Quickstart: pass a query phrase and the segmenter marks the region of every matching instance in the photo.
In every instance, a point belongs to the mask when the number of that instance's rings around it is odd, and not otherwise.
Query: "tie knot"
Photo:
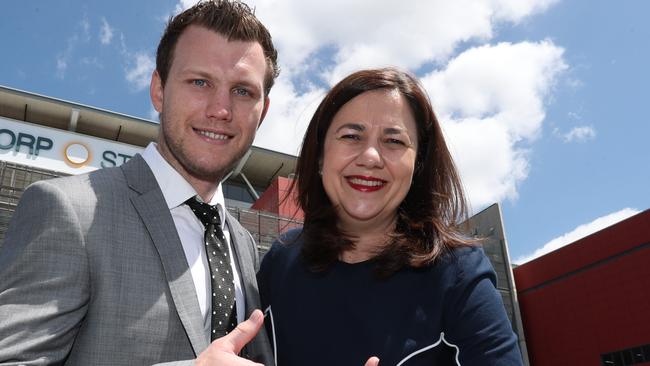
[[[193,197],[184,202],[189,206],[200,221],[206,226],[210,224],[220,226],[220,219],[218,210],[216,205],[214,206],[209,205],[209,204],[197,201],[196,197]]]

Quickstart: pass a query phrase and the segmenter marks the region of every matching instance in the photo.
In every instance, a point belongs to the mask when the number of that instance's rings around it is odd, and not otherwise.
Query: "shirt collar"
[[[192,197],[197,196],[201,202],[203,202],[195,190],[175,168],[171,166],[158,150],[156,143],[151,142],[141,154],[141,155],[150,168],[161,190],[167,206],[170,210],[180,206],[188,199]],[[223,192],[221,183],[219,183],[214,195],[208,204],[217,206],[220,216],[222,228],[224,227],[225,219],[225,198]]]

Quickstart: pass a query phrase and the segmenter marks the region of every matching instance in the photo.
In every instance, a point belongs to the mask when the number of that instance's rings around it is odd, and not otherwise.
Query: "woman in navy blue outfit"
[[[495,274],[481,247],[460,233],[457,223],[466,218],[465,201],[459,177],[428,98],[415,78],[395,68],[360,71],[345,78],[327,94],[310,122],[298,161],[294,189],[305,216],[303,229],[290,231],[276,242],[264,259],[258,276],[261,296],[278,366],[333,365],[377,365],[405,366],[424,365],[521,365],[522,361],[514,335],[495,285]]]

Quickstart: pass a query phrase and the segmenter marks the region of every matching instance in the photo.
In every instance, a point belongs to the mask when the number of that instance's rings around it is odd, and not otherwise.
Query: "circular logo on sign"
[[[85,144],[77,142],[70,142],[65,146],[64,150],[64,154],[65,162],[69,165],[75,168],[81,167],[87,164],[91,159],[92,155],[89,149]]]

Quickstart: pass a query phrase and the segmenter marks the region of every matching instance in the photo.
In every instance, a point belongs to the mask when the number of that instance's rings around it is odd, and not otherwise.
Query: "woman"
[[[495,274],[483,251],[458,231],[457,222],[465,217],[465,203],[460,180],[427,96],[416,80],[408,74],[390,68],[356,72],[343,80],[327,94],[312,119],[306,133],[297,166],[297,197],[305,216],[303,229],[291,231],[275,243],[264,259],[258,276],[263,305],[267,313],[278,366],[330,365],[362,365],[372,356],[380,357],[380,365],[521,365],[521,357],[500,297],[495,288]]]

